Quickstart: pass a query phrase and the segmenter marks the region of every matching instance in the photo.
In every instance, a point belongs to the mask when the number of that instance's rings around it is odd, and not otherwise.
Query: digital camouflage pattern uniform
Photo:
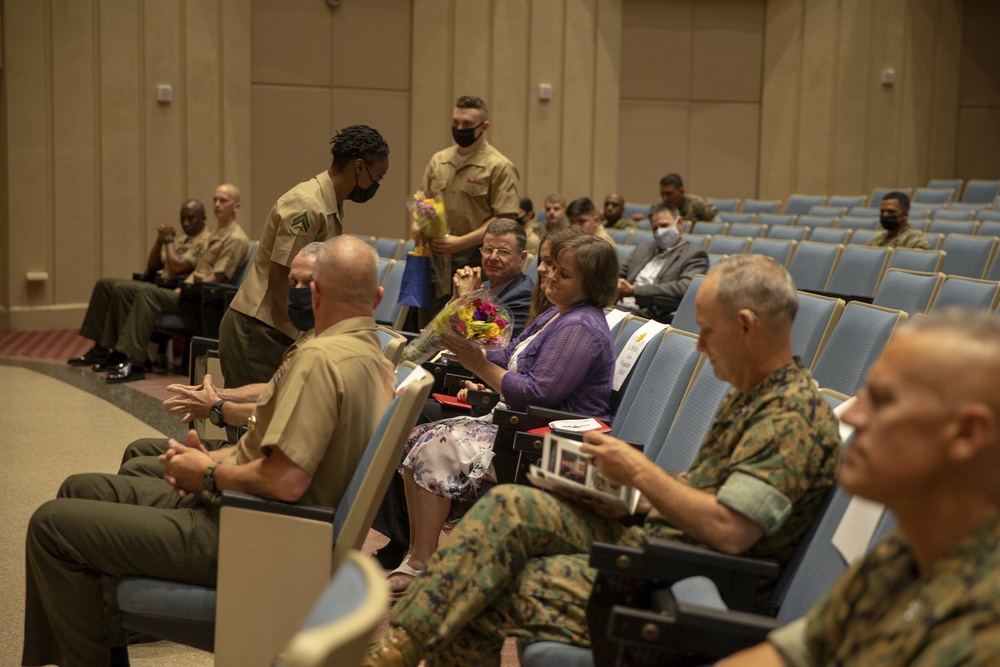
[[[691,222],[704,221],[712,221],[716,219],[718,215],[716,207],[701,196],[689,194],[685,194],[682,205],[678,208],[682,218]]]
[[[625,230],[632,229],[638,229],[639,227],[638,222],[629,217],[623,216],[613,223],[608,223],[607,219],[602,216],[601,221],[602,225],[607,229]]]
[[[867,246],[880,246],[925,249],[930,249],[929,240],[923,232],[917,230],[910,226],[908,226],[895,236],[890,238],[887,231],[883,230],[879,232],[866,243]]]
[[[772,633],[770,639],[790,666],[819,665],[882,667],[898,665],[939,666],[1000,664],[1000,518],[993,518],[965,537],[923,575],[917,575],[917,564],[903,536],[897,531],[836,582],[827,596],[803,619]]]
[[[472,507],[395,608],[389,621],[419,640],[429,665],[499,664],[499,653],[504,637],[513,636],[528,642],[548,640],[587,646],[590,642],[584,613],[597,572],[586,565],[594,540],[638,547],[646,535],[695,541],[671,526],[655,509],[641,526],[627,528],[617,521],[600,518],[539,489],[520,485],[500,485]],[[747,394],[734,390],[723,403],[691,469],[677,479],[717,495],[719,501],[753,519],[764,528],[764,537],[746,553],[753,555],[767,554],[785,563],[834,480],[840,449],[835,416],[814,386],[809,372],[797,361],[774,372]]]

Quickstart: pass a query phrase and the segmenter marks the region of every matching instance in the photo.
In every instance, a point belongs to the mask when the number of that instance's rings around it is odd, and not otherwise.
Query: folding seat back
[[[826,195],[812,195],[792,194],[789,198],[784,210],[784,214],[797,215],[808,214],[813,207],[825,205]]]
[[[834,270],[826,289],[827,292],[845,297],[872,298],[893,251],[888,247],[875,247],[848,245],[844,249]]]
[[[751,243],[747,253],[765,255],[770,257],[776,262],[785,267],[787,267],[795,250],[798,241],[793,240],[769,238],[755,238]]]
[[[881,353],[886,343],[898,324],[907,317],[904,312],[851,301],[844,309],[827,343],[819,353],[812,370],[814,378],[820,386],[829,388],[847,395],[853,395],[860,387],[868,369]]]
[[[911,315],[925,312],[939,290],[944,280],[944,274],[933,272],[925,272],[913,271],[895,268],[889,268],[873,299],[873,304],[884,307],[903,311]]]
[[[945,237],[942,247],[946,254],[940,270],[946,274],[975,278],[983,278],[996,253],[997,247],[1000,240],[995,237],[986,237],[961,234],[950,234]]]
[[[1000,297],[1000,283],[952,275],[947,275],[936,296],[933,300],[927,312],[933,312],[949,306],[954,306],[995,311]]]
[[[826,290],[826,286],[845,246],[804,241],[799,243],[788,267],[789,272],[797,288],[803,290],[814,292],[822,292]]]
[[[838,298],[812,294],[800,291],[798,309],[793,324],[791,345],[793,354],[800,357],[807,367],[811,367],[816,357],[829,338],[845,306],[844,301]]]

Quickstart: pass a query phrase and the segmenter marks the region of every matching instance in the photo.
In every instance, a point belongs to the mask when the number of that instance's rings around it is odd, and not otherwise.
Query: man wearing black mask
[[[868,241],[866,245],[871,246],[881,246],[923,249],[930,249],[929,241],[924,233],[915,229],[908,224],[908,213],[910,205],[910,198],[906,193],[894,191],[885,195],[881,203],[880,223],[882,230]]]
[[[267,382],[289,345],[298,337],[301,330],[291,320],[286,306],[289,270],[292,260],[302,247],[313,241],[325,241],[342,233],[343,201],[365,203],[373,197],[388,169],[388,145],[376,129],[363,125],[352,125],[341,130],[331,139],[333,160],[330,168],[311,179],[297,185],[279,198],[270,212],[248,275],[221,322],[219,340],[220,362],[227,386],[238,386]]]
[[[423,327],[451,297],[451,279],[453,271],[465,266],[478,266],[480,259],[479,250],[488,224],[499,217],[517,219],[519,206],[518,171],[508,159],[488,143],[485,136],[490,125],[488,108],[481,98],[463,95],[457,100],[452,116],[452,136],[456,144],[435,154],[426,167],[420,187],[426,194],[442,196],[450,232],[446,237],[430,240],[434,255],[435,303],[431,308],[420,309],[419,324]],[[421,235],[415,223],[410,230],[415,240]]]

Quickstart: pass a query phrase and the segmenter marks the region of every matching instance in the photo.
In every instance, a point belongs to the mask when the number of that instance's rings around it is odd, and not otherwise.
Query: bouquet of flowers
[[[424,238],[429,239],[445,237],[449,232],[446,220],[444,205],[440,196],[432,197],[427,196],[423,191],[418,191],[411,196],[407,206],[411,213],[412,220],[418,225]],[[431,251],[427,244],[421,239],[409,254],[415,256],[431,256]]]
[[[486,289],[477,289],[448,303],[421,334],[418,338],[410,342],[403,351],[402,359],[418,364],[422,363],[438,352],[446,348],[446,342],[442,340],[442,336],[449,335],[461,338],[483,349],[491,350],[504,348],[510,342],[511,318],[506,308]]]

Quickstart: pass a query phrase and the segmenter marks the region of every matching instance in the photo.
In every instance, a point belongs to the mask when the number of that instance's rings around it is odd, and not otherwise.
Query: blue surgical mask
[[[286,302],[289,318],[294,326],[300,330],[305,331],[314,328],[314,315],[312,307],[312,297],[310,288],[308,287],[289,287],[288,294]]]

